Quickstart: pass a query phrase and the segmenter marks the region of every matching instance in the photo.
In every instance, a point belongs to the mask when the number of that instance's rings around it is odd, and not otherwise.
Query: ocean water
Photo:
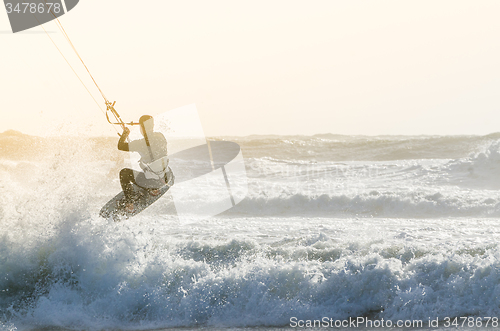
[[[241,146],[248,176],[248,196],[235,207],[217,216],[190,224],[180,224],[168,196],[136,217],[118,223],[98,217],[99,209],[120,190],[118,175],[126,153],[116,151],[116,138],[40,138],[9,131],[0,135],[0,330],[48,329],[63,330],[102,329],[125,330],[173,329],[192,330],[270,330],[293,329],[290,321],[339,320],[362,318],[380,321],[423,321],[423,325],[412,329],[448,330],[446,319],[458,318],[459,329],[475,329],[480,318],[484,328],[487,318],[500,318],[500,133],[484,136],[343,136],[339,135],[219,137],[213,139],[237,142]],[[381,329],[362,324],[359,329]],[[429,326],[429,320],[437,320],[440,324]],[[488,327],[494,328],[494,319],[490,319]]]

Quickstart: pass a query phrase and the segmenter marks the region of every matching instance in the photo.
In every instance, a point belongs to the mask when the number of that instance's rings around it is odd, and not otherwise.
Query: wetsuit
[[[167,156],[167,142],[163,134],[156,132],[148,132],[147,135],[149,146],[148,146],[145,138],[128,142],[126,140],[129,134],[129,131],[125,131],[122,135],[118,143],[118,149],[123,151],[138,152],[141,156],[141,162],[145,163],[149,163],[162,157]],[[170,168],[164,179],[147,178],[146,174],[129,168],[125,168],[120,171],[120,182],[127,201],[132,201],[137,197],[133,188],[133,184],[146,189],[157,189],[163,187],[168,180],[167,176],[171,173]]]

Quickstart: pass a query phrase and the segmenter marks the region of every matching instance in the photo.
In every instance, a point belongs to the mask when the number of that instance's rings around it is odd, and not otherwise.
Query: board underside
[[[134,210],[131,214],[125,210],[125,206],[124,202],[125,196],[123,191],[118,194],[112,199],[102,208],[100,212],[100,216],[106,218],[111,218],[115,221],[119,221],[123,219],[127,219],[134,216],[138,214],[144,210],[160,198],[167,192],[170,187],[168,184],[158,190],[160,190],[159,194],[155,196],[151,195],[147,190],[134,186],[134,190],[136,191],[138,197],[134,202]]]

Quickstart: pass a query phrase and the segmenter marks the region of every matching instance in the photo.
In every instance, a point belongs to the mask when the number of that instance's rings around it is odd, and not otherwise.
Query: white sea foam
[[[7,149],[0,158],[0,330],[52,327],[76,329],[140,329],[209,326],[286,326],[292,316],[302,319],[341,318],[364,316],[391,319],[424,319],[451,316],[500,316],[500,222],[500,195],[496,190],[500,153],[494,137],[349,137],[325,135],[312,137],[240,138],[249,178],[249,195],[240,204],[222,215],[186,226],[180,226],[167,198],[130,220],[114,223],[97,216],[100,207],[120,190],[117,178],[120,165],[114,151],[116,141],[83,141],[76,152],[72,140],[40,147],[45,152],[34,158]],[[335,154],[349,155],[348,146],[367,151],[385,153],[384,157],[336,159]],[[405,157],[404,145],[414,147],[414,158]],[[430,157],[434,152],[426,151],[424,146],[442,151],[440,158]],[[10,143],[23,144],[23,136],[16,135]],[[331,157],[313,155],[322,149]],[[8,138],[0,136],[0,146]]]

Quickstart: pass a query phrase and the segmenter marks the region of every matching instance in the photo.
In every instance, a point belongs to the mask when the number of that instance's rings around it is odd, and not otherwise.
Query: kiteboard
[[[173,184],[173,180],[170,180],[169,183],[158,189],[160,191],[155,193],[155,195],[150,194],[150,190],[142,188],[134,184],[134,189],[137,198],[134,201],[134,211],[127,211],[125,207],[125,196],[123,191],[118,194],[103,207],[100,212],[100,216],[107,219],[112,218],[115,222],[130,218],[140,213],[163,196]]]

